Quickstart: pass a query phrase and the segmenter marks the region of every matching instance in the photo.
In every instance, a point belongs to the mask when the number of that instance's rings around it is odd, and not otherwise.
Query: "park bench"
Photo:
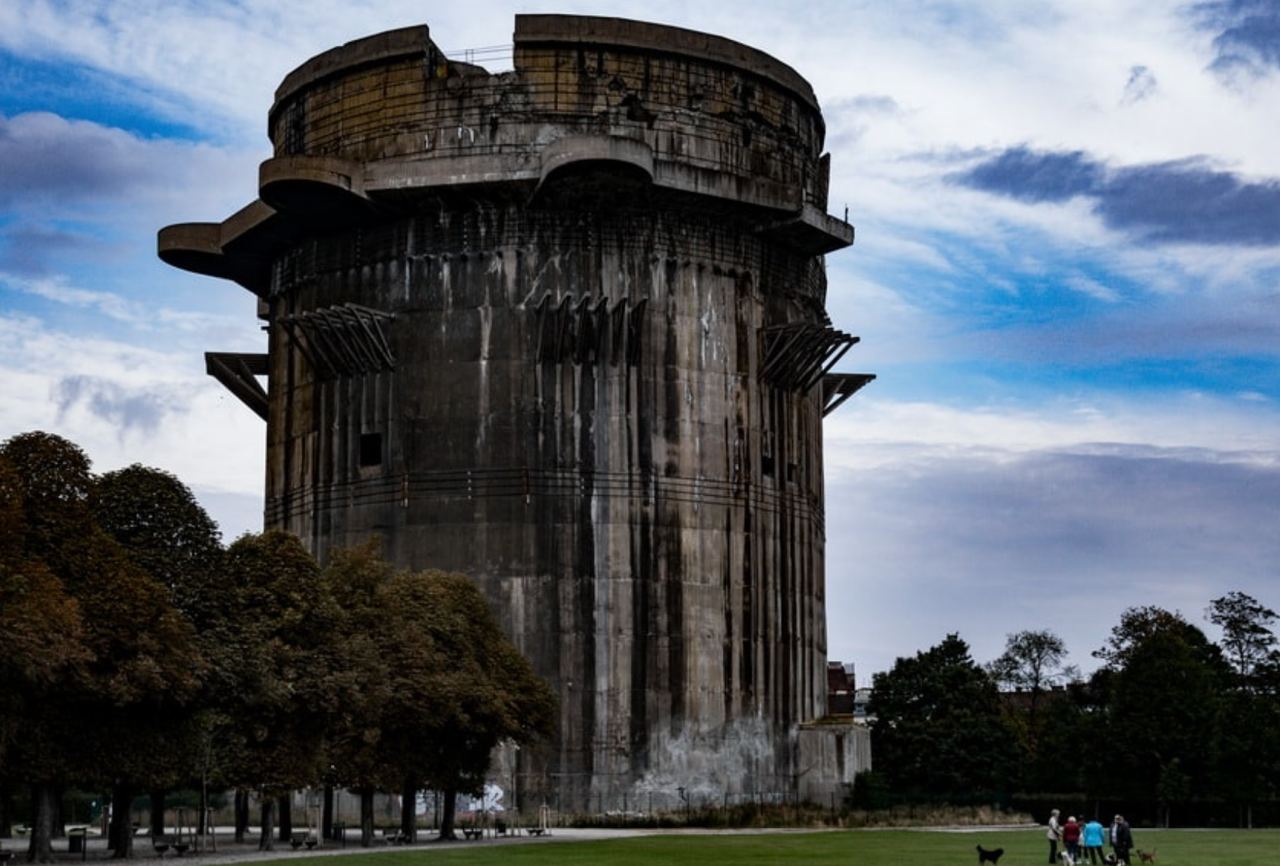
[[[179,840],[174,840],[164,836],[155,836],[152,842],[153,848],[158,856],[162,859],[165,853],[172,850],[177,856],[181,857],[190,850],[191,846],[190,842]]]
[[[462,831],[465,839],[473,840],[482,839],[484,831],[482,827],[472,827],[470,828],[463,828]]]
[[[534,836],[542,836],[545,832],[545,828],[541,827],[531,827],[527,829],[527,834]]]
[[[8,864],[13,857],[14,853],[13,851],[4,850],[0,850],[0,864]]]

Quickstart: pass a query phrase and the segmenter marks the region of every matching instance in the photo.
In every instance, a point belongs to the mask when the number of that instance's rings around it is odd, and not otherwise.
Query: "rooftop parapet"
[[[484,190],[535,202],[558,184],[590,173],[595,185],[617,183],[620,204],[635,194],[754,221],[761,236],[805,254],[823,254],[852,244],[853,226],[826,214],[829,161],[822,153],[825,128],[811,87],[793,68],[760,51],[725,38],[662,25],[612,18],[558,15],[516,15],[514,71],[494,73],[446,58],[424,25],[394,30],[344,44],[308,60],[284,78],[269,114],[269,133],[277,154],[260,171],[260,200],[224,223],[171,225],[160,233],[160,256],[173,265],[234,280],[262,295],[272,251],[315,226],[339,226],[386,218],[422,196]]]

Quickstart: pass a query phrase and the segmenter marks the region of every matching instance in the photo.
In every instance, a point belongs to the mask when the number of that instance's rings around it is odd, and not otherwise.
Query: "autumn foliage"
[[[217,528],[183,483],[168,473],[136,465],[96,477],[83,450],[61,437],[33,431],[0,444],[0,636],[0,793],[23,786],[31,790],[34,813],[28,860],[49,862],[57,792],[70,786],[108,792],[123,816],[135,794],[184,787],[254,790],[264,805],[262,845],[270,846],[273,797],[305,786],[342,785],[368,795],[377,790],[413,791],[430,786],[456,796],[482,787],[491,751],[501,741],[531,742],[550,733],[555,713],[555,696],[505,638],[472,580],[454,574],[397,571],[377,556],[377,541],[352,551],[330,551],[323,569],[295,537],[276,530],[242,537],[224,549]],[[123,819],[111,831],[116,856],[128,856],[133,832]]]

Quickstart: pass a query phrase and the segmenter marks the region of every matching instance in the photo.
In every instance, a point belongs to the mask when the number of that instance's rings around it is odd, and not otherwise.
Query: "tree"
[[[223,552],[217,527],[182,481],[166,472],[136,464],[98,477],[92,485],[89,502],[94,521],[124,549],[131,560],[166,587],[172,605],[196,629],[208,621],[211,597],[216,591]],[[165,748],[150,750],[152,754],[168,756],[165,767],[154,761],[147,783],[151,804],[153,833],[162,833],[166,790],[188,779],[192,766],[199,766],[207,719],[199,714],[199,707],[192,701],[183,716],[166,718],[164,730],[150,726],[157,745],[163,739]],[[202,641],[201,654],[210,648]]]
[[[63,543],[89,527],[84,505],[90,480],[88,459],[76,445],[59,437],[37,432],[17,435],[0,444],[0,634],[5,635],[5,651],[0,666],[0,766],[6,776],[31,783],[34,817],[28,850],[28,861],[52,861],[51,837],[57,790],[73,767],[64,747],[68,740],[67,717],[58,702],[87,686],[86,665],[94,656],[85,641],[80,606],[51,565],[60,562]]]
[[[67,545],[89,534],[92,524],[87,502],[92,483],[89,459],[76,444],[55,435],[35,431],[14,436],[0,446],[0,453],[8,462],[12,470],[10,481],[22,512],[22,552],[25,557],[42,561],[56,574],[62,577],[76,565],[66,557],[79,547]]]
[[[106,473],[97,479],[91,488],[90,507],[96,523],[122,546],[134,561],[169,590],[175,607],[197,625],[209,614],[201,609],[216,588],[213,584],[220,571],[223,552],[218,528],[185,484],[172,474],[133,463],[128,468]]]
[[[188,714],[199,693],[205,666],[191,626],[171,605],[168,590],[137,565],[106,534],[99,532],[86,541],[87,552],[77,557],[83,570],[71,587],[85,610],[93,612],[85,620],[86,640],[95,657],[88,670],[89,685],[77,718],[95,720],[78,738],[79,760],[86,775],[113,785],[116,814],[125,814],[134,794],[180,772],[182,751],[176,748],[179,724]],[[114,850],[117,857],[129,857],[133,836],[126,823],[118,824]]]
[[[1046,630],[1027,630],[1008,635],[1004,653],[988,666],[988,671],[996,682],[1009,687],[1028,690],[1034,695],[1054,685],[1067,681],[1075,676],[1076,669],[1062,664],[1067,654],[1065,643],[1053,632]]]
[[[339,696],[330,680],[337,617],[333,601],[316,562],[294,536],[276,529],[261,534],[241,536],[227,551],[224,585],[211,610],[209,629],[218,648],[214,666],[219,680],[215,685],[226,727],[215,735],[234,744],[223,772],[226,779],[237,787],[256,787],[262,803],[260,848],[273,848],[274,798],[319,780],[323,766],[325,738]]]
[[[1212,601],[1206,613],[1207,618],[1223,632],[1221,647],[1234,668],[1240,688],[1251,689],[1255,671],[1275,650],[1278,640],[1269,627],[1277,620],[1277,613],[1243,592],[1233,591]]]
[[[1074,667],[1062,665],[1067,653],[1065,644],[1060,637],[1048,630],[1027,630],[1008,635],[1004,653],[988,666],[988,672],[997,683],[1013,688],[1029,691],[1028,724],[1028,748],[1034,758],[1038,733],[1038,711],[1041,694],[1045,689],[1075,678],[1079,673]]]
[[[522,745],[532,744],[554,732],[557,703],[555,695],[503,633],[478,586],[464,575],[428,571],[416,578],[416,590],[424,600],[435,596],[450,616],[437,640],[447,656],[456,660],[450,685],[441,689],[456,699],[456,717],[446,720],[437,737],[427,782],[445,792],[446,798],[440,831],[441,838],[450,838],[457,793],[481,794],[490,754],[500,741],[509,740]],[[404,591],[416,592],[412,582]]]
[[[994,682],[970,657],[968,645],[956,634],[949,634],[941,643],[910,658],[899,658],[889,672],[875,675],[869,713],[877,716],[871,732],[877,772],[883,774],[894,793],[934,801],[965,800],[978,796],[990,796],[1005,789],[1014,752],[1002,721],[999,698]]]
[[[325,570],[325,579],[340,613],[338,649],[330,682],[342,699],[329,734],[329,752],[334,780],[358,792],[361,805],[361,842],[366,848],[373,844],[373,798],[376,790],[390,788],[397,783],[399,757],[387,734],[392,721],[389,708],[395,691],[391,679],[398,634],[388,633],[386,621],[403,613],[383,606],[382,588],[392,577],[392,567],[376,555],[377,540],[355,549],[330,551],[330,561]],[[428,679],[446,660],[433,655],[426,666],[414,670]]]
[[[86,664],[93,658],[85,642],[79,603],[65,591],[62,582],[39,560],[24,556],[24,524],[21,498],[13,467],[0,456],[0,629],[4,650],[0,655],[0,790],[12,778],[32,782],[36,817],[29,842],[28,859],[51,863],[54,801],[58,784],[67,778],[71,769],[63,752],[66,722],[56,701],[65,691],[84,687]]]
[[[493,749],[504,739],[529,744],[553,731],[556,702],[552,692],[504,635],[475,583],[465,576],[434,571],[395,572],[375,554],[376,541],[351,551],[331,551],[325,578],[343,615],[341,660],[333,677],[344,697],[332,731],[331,752],[338,779],[362,792],[362,838],[371,839],[372,790],[397,788],[411,801],[421,787],[430,786],[447,792],[441,837],[452,837],[452,807],[458,793],[480,793]]]
[[[1252,827],[1252,805],[1254,801],[1273,798],[1280,792],[1280,698],[1280,656],[1276,651],[1276,637],[1269,627],[1278,618],[1276,613],[1245,593],[1234,591],[1212,601],[1206,612],[1207,619],[1222,629],[1221,647],[1233,670],[1235,688],[1223,698],[1223,714],[1230,722],[1223,725],[1218,766],[1219,785],[1224,794],[1241,805],[1241,824]]]
[[[20,509],[6,508],[6,525],[21,511],[21,544],[9,532],[11,552],[7,558],[9,591],[30,595],[32,585],[70,621],[74,614],[64,598],[74,599],[80,625],[49,639],[51,646],[73,634],[77,664],[29,709],[41,717],[37,736],[24,736],[17,761],[36,786],[38,831],[33,833],[29,857],[36,860],[49,856],[43,830],[54,804],[51,793],[75,767],[80,780],[111,783],[118,801],[125,801],[133,785],[166,759],[166,751],[156,748],[155,735],[168,728],[174,711],[194,697],[201,667],[191,628],[170,605],[168,592],[93,522],[88,502],[92,487],[89,460],[77,446],[59,437],[37,432],[12,437],[0,449],[12,470],[4,487],[21,500]],[[117,832],[116,856],[128,856],[132,833]]]
[[[1218,754],[1222,697],[1230,671],[1217,647],[1179,615],[1152,606],[1125,610],[1105,652],[1110,664],[1097,675],[1107,689],[1109,747],[1114,757],[1109,769],[1112,792],[1125,796],[1146,798],[1159,806],[1162,820],[1167,822],[1174,795],[1183,790],[1209,791]]]
[[[996,682],[1017,692],[1002,703],[1007,722],[1016,734],[1019,746],[1019,782],[1025,788],[1039,789],[1046,778],[1056,779],[1059,786],[1067,778],[1074,778],[1079,774],[1073,771],[1066,777],[1059,775],[1064,768],[1058,752],[1063,738],[1071,728],[1072,712],[1061,708],[1046,721],[1042,712],[1044,691],[1078,678],[1078,672],[1073,666],[1063,665],[1067,655],[1066,645],[1059,636],[1048,630],[1027,630],[1008,635],[1004,652],[986,668]],[[1041,753],[1046,734],[1053,742],[1046,755]],[[1052,731],[1044,730],[1051,723]]]

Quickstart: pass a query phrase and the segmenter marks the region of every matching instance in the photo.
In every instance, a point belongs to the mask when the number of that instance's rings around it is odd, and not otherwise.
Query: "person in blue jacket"
[[[1105,828],[1094,816],[1085,825],[1083,829],[1083,843],[1085,854],[1091,864],[1100,864],[1104,861],[1103,848],[1105,837]]]

